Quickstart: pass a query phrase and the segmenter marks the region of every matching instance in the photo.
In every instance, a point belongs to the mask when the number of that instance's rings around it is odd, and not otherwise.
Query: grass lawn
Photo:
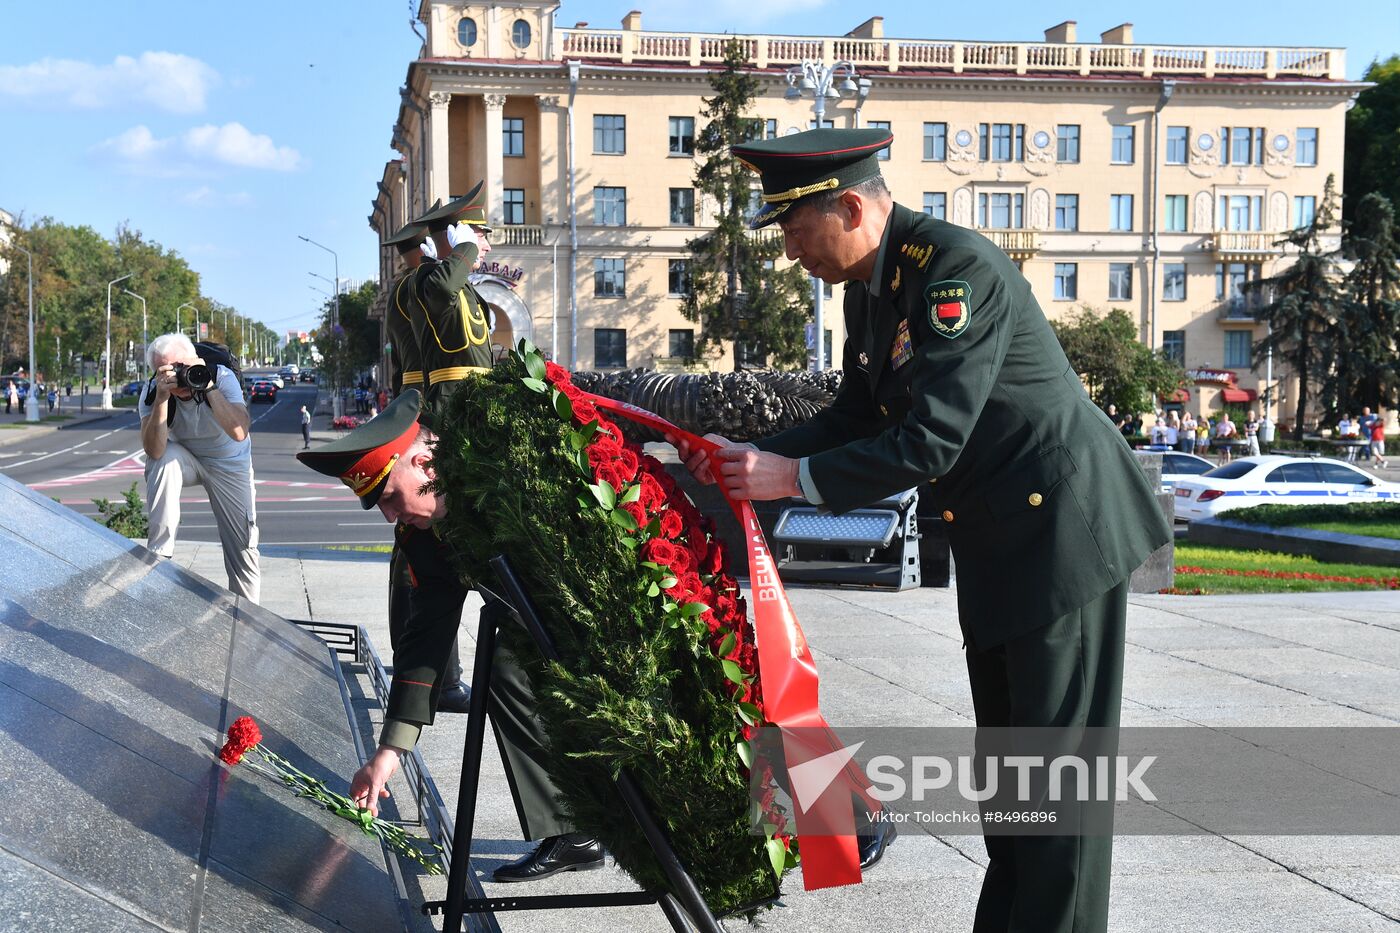
[[[1400,502],[1363,502],[1329,505],[1265,505],[1229,511],[1221,516],[1230,520],[1276,527],[1295,527],[1395,539],[1400,539]]]
[[[361,552],[380,553],[389,554],[392,550],[392,546],[387,544],[381,545],[330,545],[325,549],[332,550]]]
[[[1245,551],[1213,545],[1178,543],[1175,549],[1176,588],[1181,591],[1203,590],[1208,594],[1400,589],[1400,568],[1365,565],[1324,563],[1308,557],[1257,551]],[[1251,571],[1264,573],[1248,576]]]

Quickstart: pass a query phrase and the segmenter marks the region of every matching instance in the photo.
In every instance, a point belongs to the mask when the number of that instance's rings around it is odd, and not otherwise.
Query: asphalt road
[[[315,410],[318,389],[312,384],[287,385],[274,404],[251,404],[254,469],[261,545],[387,544],[392,542],[392,530],[377,510],[364,511],[348,488],[299,464],[294,455],[302,446],[299,411],[303,404]],[[13,438],[0,445],[0,473],[40,491],[83,514],[96,515],[95,498],[117,499],[135,481],[144,501],[144,460],[135,410],[123,410],[109,417],[59,431]],[[202,486],[187,486],[182,499],[183,511],[179,534],[180,540],[217,542],[216,526]],[[329,428],[329,414],[316,414],[312,427],[320,432]]]

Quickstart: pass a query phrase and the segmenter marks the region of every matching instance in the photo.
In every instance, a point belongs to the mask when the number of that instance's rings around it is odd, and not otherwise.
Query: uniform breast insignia
[[[901,284],[902,267],[896,266],[896,270],[890,285],[890,291],[892,294],[898,291],[902,283]]]
[[[929,322],[934,331],[950,339],[955,338],[967,329],[970,319],[970,303],[972,292],[969,283],[959,280],[944,280],[930,284],[925,290],[925,296],[929,306]]]
[[[859,355],[858,359],[861,366],[865,366],[869,363],[868,356],[863,350]]]
[[[908,257],[916,263],[919,270],[924,272],[937,248],[931,244],[907,242],[900,246],[901,255]]]
[[[890,351],[891,368],[897,370],[911,359],[913,355],[913,351],[909,328],[908,320],[904,319],[899,323]]]

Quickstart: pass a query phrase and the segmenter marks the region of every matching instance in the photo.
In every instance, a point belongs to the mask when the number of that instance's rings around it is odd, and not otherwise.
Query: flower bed
[[[525,344],[486,376],[463,381],[436,418],[435,485],[449,500],[443,531],[467,578],[493,583],[488,561],[505,553],[530,592],[564,660],[545,664],[523,631],[508,625],[500,637],[525,662],[547,738],[547,769],[561,793],[564,813],[580,830],[597,836],[626,871],[648,890],[667,890],[667,880],[610,781],[619,768],[630,771],[710,906],[718,913],[740,910],[777,896],[780,876],[798,862],[782,817],[767,795],[768,812],[754,813],[749,790],[750,739],[764,718],[754,634],[736,581],[725,571],[725,554],[711,521],[699,513],[658,461],[645,455],[570,382],[569,375]],[[757,815],[767,835],[751,831]]]

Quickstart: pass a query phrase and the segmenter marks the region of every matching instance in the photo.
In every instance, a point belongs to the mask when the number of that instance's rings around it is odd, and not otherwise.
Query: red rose
[[[674,539],[679,537],[683,530],[683,523],[679,516],[672,510],[668,509],[661,514],[660,521],[660,531],[663,536],[669,539]]]
[[[659,512],[666,501],[666,496],[656,478],[649,473],[642,473],[640,499],[649,513]]]
[[[591,400],[580,398],[571,400],[573,407],[573,418],[580,424],[585,425],[594,420],[598,417],[596,406]]]
[[[672,545],[675,549],[675,557],[670,563],[671,567],[678,573],[683,573],[694,570],[695,562],[694,556],[688,548],[682,545]]]
[[[589,456],[591,461],[597,456],[613,459],[619,456],[623,448],[621,442],[616,438],[605,433],[601,429],[594,436],[588,447]]]
[[[699,568],[701,573],[708,575],[718,574],[724,567],[724,548],[722,543],[718,538],[709,542],[701,558]]]
[[[682,550],[671,542],[661,538],[653,538],[644,544],[641,553],[641,560],[648,561],[664,566],[672,566]]]
[[[599,427],[599,435],[607,434],[621,443],[623,435],[617,425],[602,415],[598,415]]]
[[[624,511],[631,516],[640,528],[645,526],[648,519],[642,506],[637,502],[630,502],[620,506]]]
[[[563,367],[551,361],[547,361],[545,365],[546,371],[546,380],[557,387],[562,383],[565,384],[570,384],[570,372]]]
[[[615,460],[594,465],[594,476],[599,483],[606,482],[611,485],[615,493],[619,493],[628,483]]]
[[[631,449],[623,448],[615,461],[623,474],[630,483],[637,475],[638,471],[638,457]]]
[[[558,390],[573,402],[582,400],[583,393],[579,388],[571,383],[562,383],[556,387]]]

